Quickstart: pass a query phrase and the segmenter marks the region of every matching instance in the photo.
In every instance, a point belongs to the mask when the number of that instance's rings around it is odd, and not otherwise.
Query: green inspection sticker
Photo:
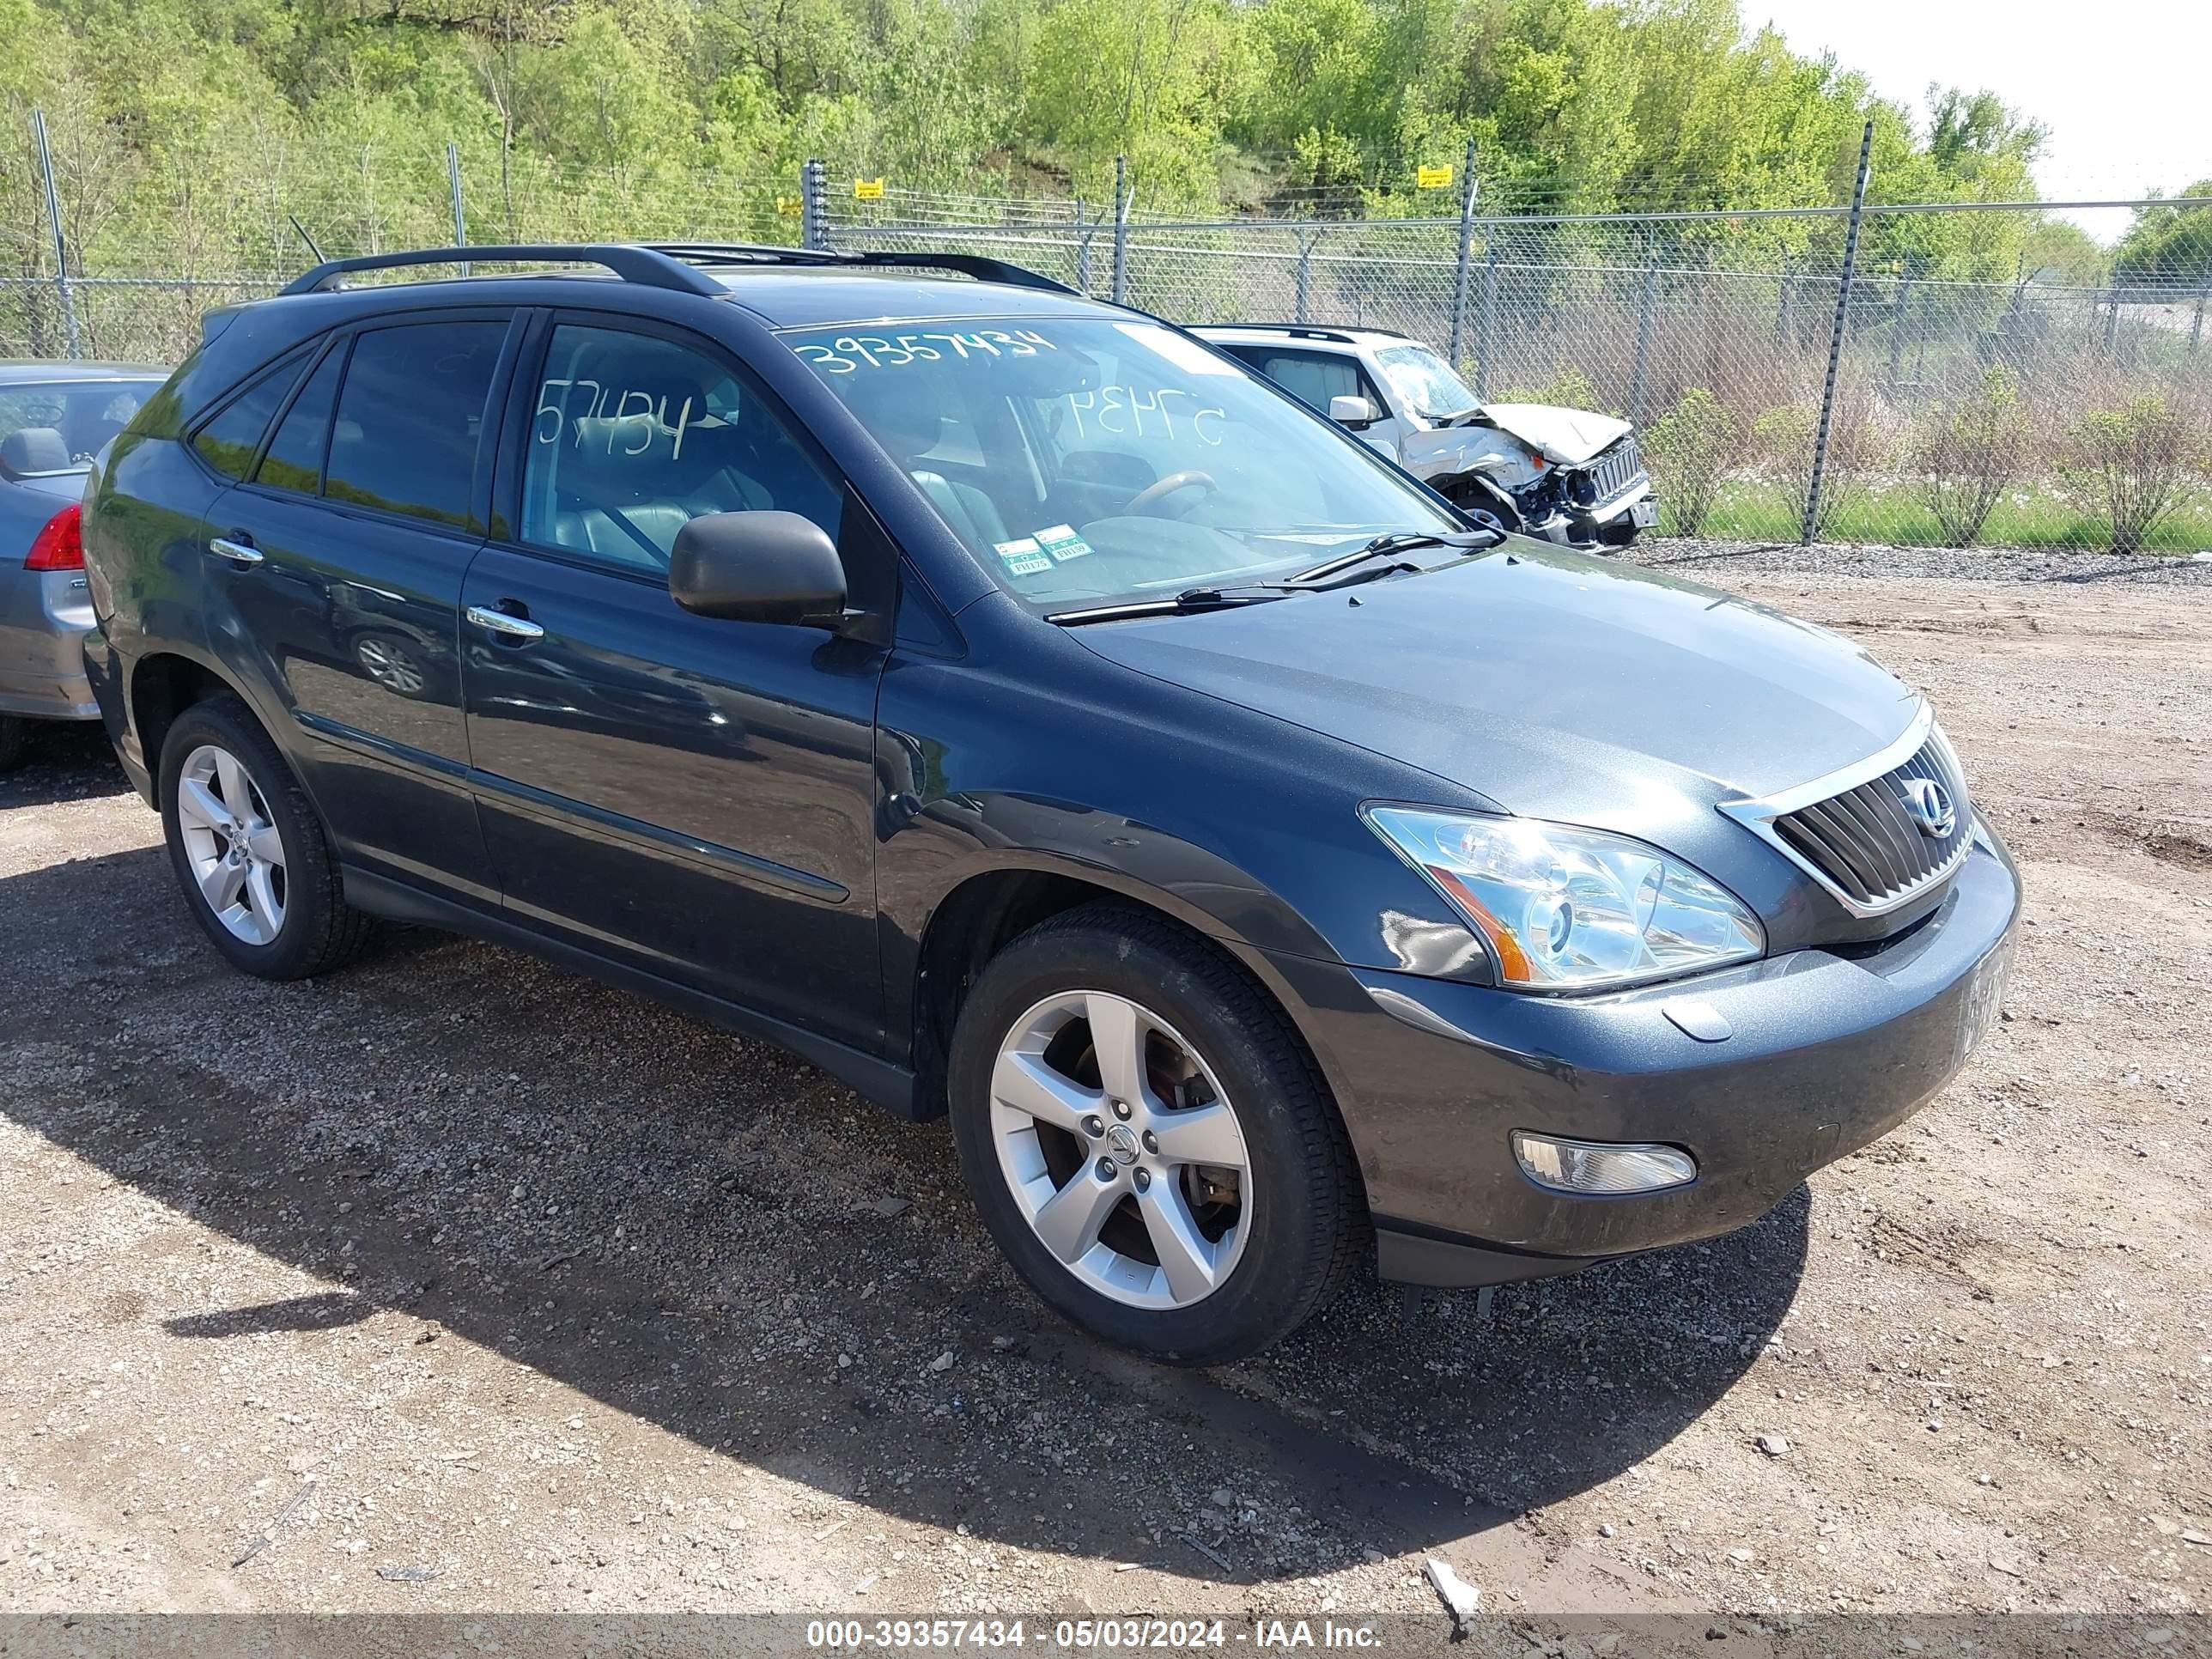
[[[1054,561],[1064,562],[1093,552],[1091,546],[1070,526],[1063,524],[1040,529],[1033,538],[1036,545],[1049,554]]]
[[[1040,550],[1039,539],[1033,538],[1024,538],[994,544],[996,552],[1012,574],[1024,576],[1048,572],[1053,568],[1052,562]]]

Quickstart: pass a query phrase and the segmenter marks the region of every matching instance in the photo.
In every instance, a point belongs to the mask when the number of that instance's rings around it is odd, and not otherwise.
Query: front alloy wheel
[[[1162,1017],[1135,1001],[1098,989],[1078,989],[1054,994],[1026,1011],[1002,1042],[992,1079],[991,1119],[999,1164],[1021,1214],[1041,1241],[1075,1278],[1106,1297],[1140,1309],[1184,1309],[1206,1298],[1234,1272],[1249,1233],[1250,1161],[1234,1107],[1202,1059]]]
[[[1153,912],[1107,899],[1049,917],[1002,947],[981,969],[961,1005],[948,1054],[947,1101],[962,1166],[982,1220],[1021,1278],[1062,1315],[1099,1337],[1162,1358],[1209,1364],[1243,1358],[1282,1338],[1331,1297],[1368,1241],[1358,1172],[1332,1097],[1299,1032],[1261,983],[1212,942]]]

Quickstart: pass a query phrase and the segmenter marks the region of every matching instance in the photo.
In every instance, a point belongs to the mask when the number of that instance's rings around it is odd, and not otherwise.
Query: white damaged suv
[[[1380,330],[1300,325],[1230,324],[1196,326],[1193,331],[1339,422],[1457,504],[1492,512],[1509,530],[1565,544],[1625,546],[1656,520],[1657,501],[1629,422],[1595,412],[1533,404],[1481,401],[1441,354],[1409,337]]]

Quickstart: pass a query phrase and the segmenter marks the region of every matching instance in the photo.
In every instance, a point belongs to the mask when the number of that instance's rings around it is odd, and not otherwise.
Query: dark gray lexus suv
[[[1997,1012],[2020,890],[1927,703],[1845,640],[1723,594],[1499,533],[1188,332],[978,257],[619,246],[431,251],[319,265],[275,299],[211,313],[202,348],[131,422],[89,479],[82,533],[96,624],[84,654],[122,763],[162,822],[185,899],[216,949],[243,971],[282,979],[332,969],[386,916],[512,943],[785,1043],[906,1117],[946,1112],[983,1223],[1042,1297],[1109,1339],[1189,1362],[1245,1355],[1295,1328],[1365,1254],[1387,1278],[1450,1286],[1528,1278],[1735,1229],[1911,1113],[1952,1076]],[[349,272],[466,259],[594,268],[344,288]]]

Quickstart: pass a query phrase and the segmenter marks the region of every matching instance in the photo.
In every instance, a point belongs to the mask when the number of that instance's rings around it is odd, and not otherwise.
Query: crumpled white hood
[[[1493,425],[1533,447],[1552,464],[1574,465],[1588,460],[1632,430],[1629,422],[1601,413],[1542,404],[1493,402],[1481,404],[1478,412]]]

